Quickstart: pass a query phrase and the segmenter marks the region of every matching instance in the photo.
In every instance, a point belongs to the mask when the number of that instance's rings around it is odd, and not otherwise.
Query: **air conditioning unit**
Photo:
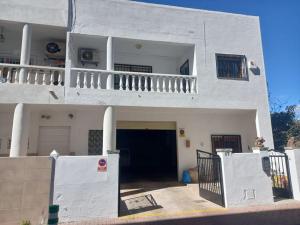
[[[47,57],[51,59],[60,59],[65,58],[66,50],[66,44],[62,42],[50,41],[45,44],[45,52]]]
[[[97,66],[99,62],[99,60],[98,51],[96,49],[86,48],[79,48],[78,53],[78,58],[82,65],[89,64],[95,64]]]

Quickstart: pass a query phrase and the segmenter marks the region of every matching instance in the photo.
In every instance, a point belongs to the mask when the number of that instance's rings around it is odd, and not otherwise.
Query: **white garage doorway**
[[[38,151],[38,155],[43,156],[48,156],[53,150],[54,149],[61,155],[69,155],[70,149],[69,151],[70,137],[70,127],[68,126],[40,126],[39,129]]]

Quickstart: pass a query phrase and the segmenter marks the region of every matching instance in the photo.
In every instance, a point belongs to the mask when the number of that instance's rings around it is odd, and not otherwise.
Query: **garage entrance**
[[[120,150],[120,177],[122,182],[127,182],[146,179],[149,180],[167,180],[177,180],[177,165],[176,130],[140,129],[117,129],[117,149]]]

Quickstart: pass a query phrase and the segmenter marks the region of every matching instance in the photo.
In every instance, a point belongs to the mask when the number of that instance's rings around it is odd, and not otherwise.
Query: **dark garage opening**
[[[148,180],[158,180],[156,179],[165,180],[177,180],[177,163],[176,140],[176,130],[144,130],[126,129],[117,130],[117,149],[120,150],[120,175],[121,181],[125,181]]]

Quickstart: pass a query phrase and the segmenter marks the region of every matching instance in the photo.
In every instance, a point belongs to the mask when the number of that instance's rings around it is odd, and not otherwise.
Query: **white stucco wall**
[[[291,184],[292,186],[293,198],[297,200],[300,200],[300,149],[295,149],[293,150],[287,150],[286,153],[288,155],[290,172]]]
[[[224,191],[225,207],[234,207],[256,205],[260,205],[273,203],[273,199],[272,184],[271,177],[266,174],[263,170],[261,157],[262,157],[260,153],[240,153],[227,155],[223,153],[217,153],[221,156],[222,165],[223,181]]]
[[[158,107],[171,107],[213,109],[240,109],[255,110],[257,114],[256,119],[257,135],[266,138],[266,146],[273,148],[273,141],[269,111],[266,82],[259,21],[258,17],[200,10],[149,4],[129,1],[109,0],[76,0],[76,14],[73,21],[72,33],[105,37],[110,35],[116,38],[131,39],[165,43],[182,44],[195,46],[196,60],[193,66],[193,74],[197,76],[198,93],[194,95],[179,95],[164,93],[135,93],[115,91],[85,90],[69,89],[67,76],[66,81],[67,87],[56,90],[59,100],[53,100],[49,94],[49,87],[26,87],[22,85],[16,88],[3,85],[4,88],[0,90],[0,103],[15,103],[19,102],[49,104],[77,104],[129,106]],[[3,1],[2,3],[7,10],[3,16],[9,21],[22,21],[14,17],[22,16],[33,21],[39,20],[39,23],[50,25],[48,20],[53,20],[51,24],[65,23],[65,19],[61,16],[67,3],[63,1],[57,4],[40,2],[35,4],[33,0],[27,0],[22,3],[15,1]],[[248,60],[253,60],[260,69],[260,75],[255,75],[249,70],[249,81],[225,80],[217,78],[215,53],[246,55]],[[177,69],[183,59],[178,59],[175,63],[171,60],[163,63],[155,62],[160,71],[173,72],[172,67]],[[35,6],[30,11],[25,10],[31,4],[49,9],[46,13],[34,15]],[[120,55],[115,58],[123,61],[143,63],[138,57]],[[67,67],[76,61],[71,56],[70,52],[67,52]],[[16,14],[15,10],[22,5],[23,12],[33,12]],[[163,62],[160,60],[148,58],[144,61],[158,61]],[[68,38],[67,45],[71,44],[72,40]],[[8,7],[15,4],[17,8]],[[39,19],[42,15],[46,18]]]
[[[17,22],[38,24],[49,25],[63,27],[67,27],[68,11],[68,0],[50,0],[52,1],[44,0],[21,0],[23,1],[15,0],[0,0],[0,7],[1,9],[0,20],[12,21]]]
[[[12,133],[12,126],[13,114],[11,113],[2,112],[1,114],[0,112],[0,134],[1,144],[0,151],[0,155],[6,156],[9,154],[8,143]]]
[[[196,166],[196,149],[200,149],[211,152],[211,134],[224,134],[241,135],[243,152],[248,152],[248,148],[253,146],[256,135],[255,122],[254,124],[255,112],[251,111],[240,112],[216,110],[216,111],[172,109],[149,108],[145,109],[141,108],[116,108],[116,117],[117,121],[153,121],[157,122],[162,121],[175,122],[177,130],[177,145],[178,173],[180,178],[183,170]],[[38,153],[39,126],[61,126],[70,127],[70,152],[74,152],[77,155],[88,155],[88,134],[89,130],[97,129],[102,130],[104,107],[99,107],[91,109],[70,108],[66,108],[58,110],[41,107],[32,111],[31,118],[29,145],[29,153]],[[0,125],[2,129],[0,129],[1,139],[5,140],[10,139],[13,113],[10,112],[0,114]],[[184,128],[186,133],[186,138],[179,137],[178,133],[180,128]],[[191,145],[189,149],[185,146],[185,139],[190,139]],[[51,119],[41,119],[42,114],[50,115]],[[8,154],[9,150],[1,149],[1,154]],[[68,116],[71,112],[75,116],[72,120]]]
[[[241,108],[257,110],[258,134],[266,139],[266,146],[273,148],[273,141],[269,111],[260,28],[258,17],[200,10],[149,4],[128,1],[108,0],[97,1],[93,0],[78,0],[76,3],[77,11],[72,32],[89,35],[111,36],[115,37],[174,43],[194,44],[196,55],[195,69],[197,77],[198,94],[190,97],[174,97],[162,94],[148,96],[147,92],[137,95],[130,93],[121,94],[115,93],[103,94],[90,90],[82,91],[78,94],[72,90],[66,90],[66,102],[84,102],[88,101],[92,104],[98,104],[100,99],[103,104],[109,104],[137,106],[137,105],[158,106],[166,105],[173,106],[204,108]],[[248,69],[249,81],[225,80],[217,78],[215,53],[246,55],[248,60],[253,60],[258,66],[260,70],[260,75],[255,75]]]
[[[110,154],[106,157],[100,156],[61,156],[56,159],[53,199],[54,203],[60,206],[59,215],[59,221],[63,222],[85,220],[96,218],[102,218],[117,217],[118,213],[119,173],[119,154]],[[98,172],[98,161],[103,158],[107,160],[107,172]]]

